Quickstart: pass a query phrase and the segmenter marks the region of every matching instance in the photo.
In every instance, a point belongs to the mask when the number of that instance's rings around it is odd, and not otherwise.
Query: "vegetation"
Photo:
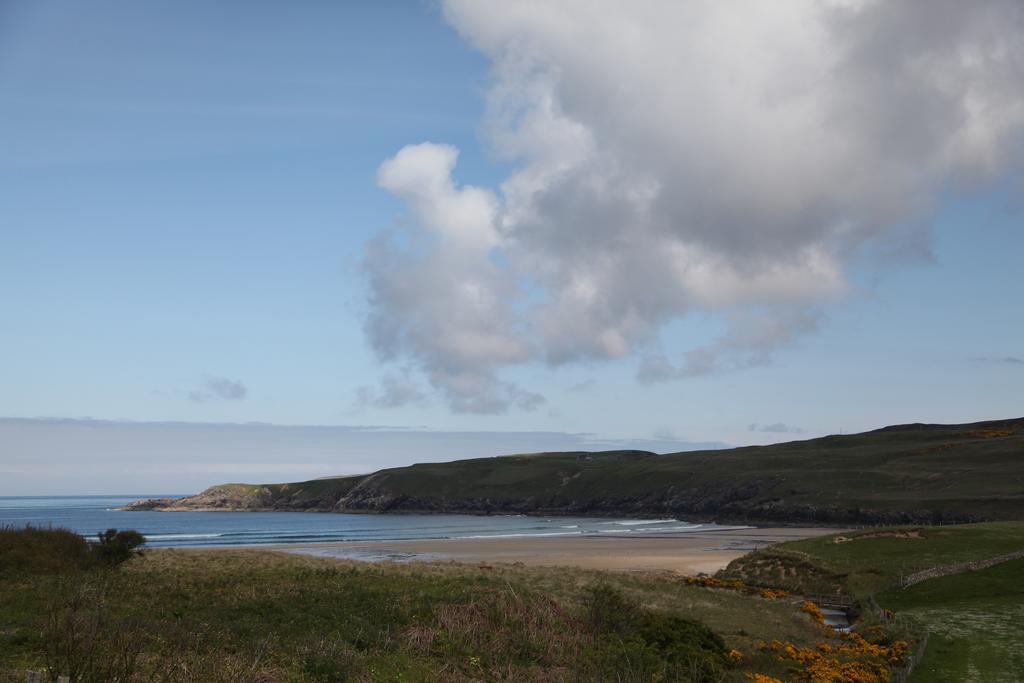
[[[1024,523],[1007,522],[951,526],[879,528],[787,543],[752,553],[733,562],[714,579],[722,585],[749,584],[783,588],[800,593],[839,593],[858,597],[865,609],[860,618],[859,631],[871,629],[871,620],[885,621],[890,637],[911,639],[924,628],[930,633],[926,651],[910,680],[933,683],[971,680],[1016,683],[1024,669],[1024,559],[1013,560],[981,570],[928,579],[901,590],[900,576],[922,569],[996,557],[1024,549]],[[815,657],[798,647],[787,649],[787,643],[770,644],[769,650],[798,661],[815,662]]]
[[[0,526],[0,577],[14,573],[28,573],[47,574],[104,567],[114,567],[141,553],[139,549],[145,542],[145,538],[136,531],[121,531],[110,529],[99,534],[97,543],[90,543],[80,535],[67,529],[55,528]]]
[[[833,628],[827,625],[824,614],[818,604],[810,600],[803,600],[801,609],[821,631],[820,640],[812,646],[777,640],[757,643],[757,650],[774,658],[775,662],[786,665],[789,680],[808,681],[812,683],[889,683],[893,667],[901,667],[908,660],[912,638],[904,637],[902,624],[880,623],[863,619],[856,630],[837,634]],[[720,590],[738,591],[771,599],[784,599],[790,596],[785,590],[751,586],[735,579],[700,576],[685,578],[686,584]],[[756,683],[778,683],[779,679],[763,671],[746,671],[744,677]],[[742,653],[734,650],[730,653],[738,661],[742,659]]]
[[[820,537],[781,544],[749,554],[731,563],[721,574],[722,578],[738,579],[754,584],[779,587],[803,594],[843,593],[860,599],[899,585],[900,577],[926,568],[988,558],[1024,549],[1024,522],[996,522],[992,523],[924,527],[884,527]]]
[[[269,551],[160,550],[134,557],[112,572],[95,557],[83,565],[66,553],[64,566],[44,555],[82,547],[67,531],[28,529],[19,533],[25,547],[17,551],[14,530],[5,530],[0,587],[0,671],[44,669],[87,681],[335,681],[501,680],[506,681],[812,681],[880,682],[913,651],[923,623],[932,633],[914,681],[1011,680],[1024,662],[1024,589],[1019,585],[1024,559],[979,571],[928,580],[902,591],[897,586],[904,564],[893,560],[914,558],[913,567],[986,558],[1019,549],[1024,541],[1024,522],[954,526],[878,528],[789,543],[750,554],[714,578],[445,563],[367,564]],[[803,582],[831,577],[835,591],[860,597],[863,608],[854,633],[840,635],[825,626],[818,606],[802,598]],[[768,575],[754,572],[775,556],[791,561],[784,576],[795,590],[792,596]]]
[[[125,530],[109,529],[98,535],[98,542],[92,546],[92,550],[98,562],[106,566],[117,566],[137,555],[143,554],[139,549],[145,542],[144,535],[134,530]]]
[[[775,641],[761,645],[761,650],[774,653],[777,660],[791,663],[790,671],[795,679],[817,683],[886,683],[891,679],[890,666],[898,665],[907,658],[909,643],[901,640],[890,641],[883,629],[871,634],[871,641],[855,631],[842,636],[842,644],[834,645],[825,642],[819,643],[814,647],[799,647],[793,644]]]
[[[818,642],[842,643],[822,631],[793,601],[689,585],[677,577],[509,566],[479,567],[445,563],[369,564],[265,551],[154,550],[113,570],[69,566],[56,574],[7,568],[0,582],[0,672],[47,668],[84,681],[261,681],[425,681],[429,680],[574,681],[743,680],[747,672],[784,677],[792,666],[757,645],[778,640],[809,648]]]
[[[848,524],[919,524],[996,520],[1024,520],[1024,459],[1018,457],[1024,445],[1023,419],[961,425],[902,425],[854,435],[841,435],[768,446],[659,455],[641,451],[549,453],[412,465],[363,476],[284,484],[218,486],[186,499],[139,502],[138,510],[163,507],[348,511],[418,511],[492,513],[667,515],[722,521]]]
[[[928,649],[912,680],[931,683],[950,683],[968,680],[1014,683],[1020,682],[1024,665],[1024,560],[1016,560],[982,570],[928,580],[903,590],[893,590],[879,595],[878,600],[884,607],[927,624],[930,634]]]
[[[0,526],[0,577],[16,572],[51,573],[75,569],[86,569],[94,564],[89,545],[83,537],[69,530],[31,527]]]

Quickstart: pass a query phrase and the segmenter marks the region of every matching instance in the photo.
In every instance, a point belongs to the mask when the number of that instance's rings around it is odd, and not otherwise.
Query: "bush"
[[[143,554],[138,548],[144,544],[146,539],[142,534],[134,530],[127,530],[119,531],[113,528],[99,534],[98,543],[92,545],[91,550],[101,565],[113,567],[121,564],[134,556]]]
[[[22,572],[41,574],[57,573],[70,570],[88,569],[94,561],[89,545],[82,536],[67,529],[59,528],[42,528],[29,525],[24,527],[0,526],[0,575]]]
[[[730,665],[724,640],[701,623],[678,614],[646,609],[608,585],[599,585],[589,589],[585,600],[586,622],[593,639],[593,646],[599,666],[606,675],[613,672],[616,680],[671,680],[720,681],[721,672]]]
[[[585,617],[588,628],[594,637],[599,637],[612,634],[621,634],[631,627],[635,620],[639,607],[635,602],[629,600],[618,590],[608,585],[601,584],[588,588],[584,601],[586,612]]]
[[[688,664],[694,659],[707,659],[711,663],[720,666],[726,663],[727,649],[721,637],[699,622],[677,614],[651,611],[645,611],[637,621],[636,628],[637,635],[646,645],[655,649],[669,662],[677,664]]]
[[[145,542],[145,537],[137,531],[109,529],[99,535],[98,542],[90,543],[79,534],[65,528],[42,528],[29,525],[24,527],[0,526],[0,575],[18,573],[41,574],[51,574],[94,569],[98,567],[115,567],[134,556],[142,554],[140,548]]]

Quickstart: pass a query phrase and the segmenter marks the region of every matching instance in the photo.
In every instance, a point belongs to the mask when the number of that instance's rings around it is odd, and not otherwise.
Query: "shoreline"
[[[845,530],[831,527],[743,527],[665,534],[582,535],[549,537],[535,536],[320,542],[175,548],[190,551],[259,550],[372,562],[450,562],[481,565],[508,564],[537,567],[571,567],[594,570],[629,571],[667,571],[680,574],[714,573],[735,559],[753,550],[777,543],[837,533]]]

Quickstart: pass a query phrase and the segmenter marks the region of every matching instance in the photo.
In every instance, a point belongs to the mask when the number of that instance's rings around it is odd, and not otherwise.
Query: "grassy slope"
[[[878,596],[880,604],[899,613],[913,617],[927,624],[931,634],[925,656],[912,678],[913,682],[948,683],[967,681],[1017,683],[1024,678],[1024,560],[1017,560],[979,571],[928,580],[904,590],[891,591]]]
[[[733,521],[855,523],[914,523],[1024,519],[1024,418],[1015,420],[964,425],[903,425],[855,435],[835,436],[768,446],[659,455],[637,451],[522,455],[414,465],[363,476],[263,486],[267,508],[374,511],[524,512],[590,514],[673,514]]]
[[[925,656],[911,680],[932,683],[971,681],[1016,683],[1024,678],[1024,560],[1012,561],[980,571],[927,580],[902,591],[898,587],[899,574],[921,568],[986,558],[1024,549],[1024,523],[1009,522],[952,526],[865,530],[856,534],[841,534],[852,541],[835,543],[836,535],[787,543],[740,558],[723,572],[723,576],[811,591],[841,590],[861,598],[874,593],[880,605],[926,625],[931,635]],[[797,574],[780,577],[771,564],[760,560],[778,559]],[[893,536],[879,536],[890,531],[911,532]]]
[[[676,578],[513,566],[486,568],[450,564],[372,565],[262,551],[196,551],[160,550],[129,562],[121,571],[104,575],[111,621],[130,623],[135,634],[146,634],[144,650],[151,657],[164,657],[158,670],[173,680],[204,680],[258,679],[269,680],[339,680],[348,674],[359,680],[436,680],[437,671],[447,671],[447,681],[484,677],[480,672],[517,671],[520,680],[534,680],[540,671],[530,669],[529,661],[557,661],[559,654],[539,652],[562,637],[550,624],[537,623],[537,634],[493,630],[495,623],[477,624],[479,606],[501,621],[517,603],[542,605],[551,598],[574,615],[583,615],[586,587],[609,583],[650,609],[674,612],[700,620],[724,637],[728,645],[752,654],[755,640],[781,639],[805,645],[822,640],[821,632],[791,603],[687,586]],[[0,670],[41,666],[42,623],[51,600],[64,590],[56,575],[6,575],[0,583]],[[416,647],[415,633],[438,628],[439,619],[450,625],[449,635],[468,619],[474,637],[495,638],[474,645],[471,638],[444,636],[429,648]],[[785,669],[766,654],[753,653],[741,667],[780,673]],[[551,680],[573,680],[572,674],[551,669]]]
[[[777,550],[804,553],[814,558],[816,563],[836,575],[841,575],[850,593],[856,596],[863,596],[886,589],[898,583],[900,576],[931,567],[988,558],[1024,549],[1024,522],[998,522],[992,523],[902,529],[917,534],[903,537],[879,535],[886,533],[886,529],[872,529],[853,534],[844,534],[849,542],[835,543],[835,536],[821,537],[778,545]]]

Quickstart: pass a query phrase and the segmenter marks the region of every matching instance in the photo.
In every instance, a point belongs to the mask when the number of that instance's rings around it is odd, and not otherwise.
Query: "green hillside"
[[[892,629],[929,635],[920,663],[908,680],[912,683],[951,683],[965,681],[1020,683],[1024,666],[1024,558],[926,579],[902,589],[900,577],[930,567],[955,567],[961,563],[997,558],[1024,551],[1024,522],[1001,522],[946,526],[882,527],[785,543],[761,549],[736,559],[716,576],[722,580],[740,580],[750,585],[778,587],[799,594],[843,594],[857,599],[858,628],[866,633],[873,623],[885,623]],[[888,610],[889,618],[879,611]]]
[[[916,683],[950,683],[967,680],[982,680],[994,683],[1018,683],[1024,673],[1024,588],[1020,580],[1024,573],[1024,558],[982,570],[927,580],[903,591],[895,590],[879,596],[879,601],[883,606],[927,625],[930,635],[927,651],[912,680]]]
[[[881,527],[784,543],[755,551],[735,560],[719,575],[723,578],[739,579],[752,584],[776,587],[803,594],[845,594],[860,599],[899,588],[901,577],[934,567],[982,560],[1024,550],[1024,522],[991,522],[945,526]]]
[[[190,498],[138,502],[134,509],[169,509],[317,510],[347,512],[435,512],[626,515],[672,515],[732,522],[830,523],[928,523],[1024,519],[1024,418],[959,425],[901,425],[853,435],[838,435],[774,445],[659,455],[642,451],[542,453],[424,464],[385,470],[368,475],[285,484],[217,486]]]

